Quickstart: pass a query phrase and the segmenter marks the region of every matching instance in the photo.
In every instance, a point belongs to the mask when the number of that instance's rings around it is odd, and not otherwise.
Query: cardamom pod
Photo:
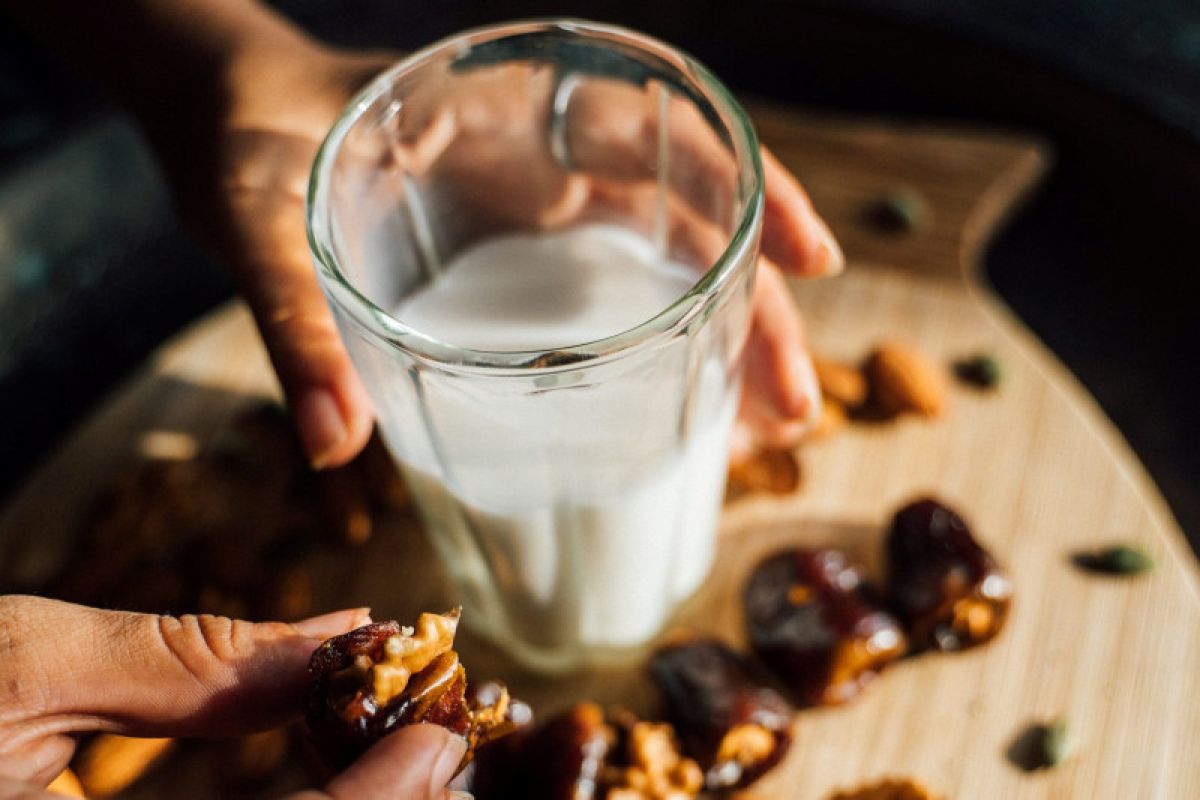
[[[1068,726],[1065,720],[1059,719],[1040,725],[1038,733],[1038,756],[1042,767],[1049,768],[1059,765],[1069,757],[1071,750],[1071,743]]]
[[[1001,382],[1002,370],[1000,363],[995,357],[985,354],[977,354],[973,356],[958,360],[953,365],[954,374],[961,381],[979,388],[988,389],[995,388]]]
[[[1076,565],[1088,571],[1113,575],[1130,576],[1148,571],[1154,567],[1153,559],[1143,550],[1129,545],[1116,545],[1096,551],[1077,554],[1074,559]]]

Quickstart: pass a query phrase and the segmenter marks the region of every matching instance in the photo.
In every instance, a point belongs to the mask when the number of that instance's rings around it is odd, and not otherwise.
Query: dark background
[[[1007,302],[1092,391],[1147,465],[1193,543],[1200,547],[1200,421],[1192,388],[1200,368],[1200,323],[1194,310],[1197,260],[1192,244],[1200,224],[1200,3],[1159,0],[854,0],[827,2],[497,2],[396,3],[389,0],[285,0],[276,5],[314,32],[338,43],[413,48],[471,25],[523,16],[573,15],[626,24],[670,40],[699,57],[741,93],[823,109],[914,119],[993,124],[1035,132],[1054,144],[1056,164],[1035,198],[989,250],[986,275]],[[182,236],[161,180],[128,122],[29,45],[0,17],[0,454],[0,497],[15,489],[22,475],[161,340],[231,294],[227,279]]]

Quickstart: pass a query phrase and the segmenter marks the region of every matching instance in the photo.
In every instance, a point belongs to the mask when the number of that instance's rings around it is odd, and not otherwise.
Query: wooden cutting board
[[[919,493],[934,493],[960,508],[1016,581],[1015,610],[999,640],[973,652],[912,658],[891,669],[853,704],[799,714],[791,755],[749,793],[755,798],[814,799],[885,776],[911,776],[954,798],[1200,798],[1200,569],[1161,497],[1125,442],[1071,375],[988,291],[975,269],[980,249],[1005,213],[1037,178],[1047,158],[1038,142],[1019,136],[798,116],[760,107],[754,110],[763,139],[799,175],[844,245],[851,264],[843,277],[794,285],[817,351],[853,361],[883,337],[905,337],[940,364],[977,350],[995,354],[1004,366],[1004,382],[994,394],[953,387],[950,411],[940,419],[857,426],[802,448],[803,484],[793,497],[749,496],[726,506],[717,570],[680,622],[741,640],[740,588],[748,570],[765,554],[789,544],[840,544],[877,570],[882,529],[893,510]],[[33,584],[52,573],[71,548],[83,510],[116,471],[138,459],[138,442],[147,431],[182,431],[207,441],[254,398],[278,392],[244,306],[232,303],[166,344],[31,476],[0,517],[0,576],[7,583]],[[319,565],[324,605],[373,605],[376,618],[411,619],[421,609],[444,607],[451,598],[411,515],[385,520],[366,552]],[[584,697],[647,709],[653,700],[639,669],[597,671],[554,681],[523,674],[497,653],[468,636],[461,649],[472,675],[503,677],[543,715]],[[1075,757],[1055,770],[1026,773],[1009,761],[1007,751],[1029,723],[1059,716],[1068,718],[1077,744]],[[1104,578],[1079,572],[1070,554],[1113,539],[1134,543],[1154,554],[1158,568],[1135,579]],[[132,791],[140,796],[220,796],[211,781],[216,764],[184,749],[171,770],[160,770]],[[929,206],[928,225],[914,233],[885,233],[866,219],[872,202],[901,185],[917,190]]]

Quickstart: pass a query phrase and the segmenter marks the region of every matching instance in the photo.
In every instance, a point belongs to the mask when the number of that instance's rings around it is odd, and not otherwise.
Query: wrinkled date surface
[[[393,621],[367,625],[324,642],[312,655],[309,665],[311,680],[305,714],[310,737],[324,760],[335,769],[344,768],[377,740],[400,727],[423,722],[440,725],[467,738],[469,746],[464,764],[471,759],[475,747],[510,732],[514,727],[507,690],[495,683],[468,703],[465,671],[452,647],[458,611],[446,615],[422,614],[415,628],[406,628]]]
[[[995,636],[1002,627],[1012,601],[1012,584],[993,557],[975,541],[962,517],[936,500],[922,499],[905,506],[894,517],[886,542],[889,603],[903,622],[915,649],[958,650],[985,642]]]
[[[799,549],[776,554],[759,565],[751,575],[744,594],[749,638],[753,650],[801,702],[812,705],[842,703],[852,698],[885,667],[902,656],[906,648],[905,636],[895,618],[875,603],[858,570],[841,551],[833,549]]]
[[[744,658],[720,642],[708,638],[664,647],[652,659],[650,671],[664,698],[668,714],[684,744],[685,752],[695,758],[705,770],[704,782],[708,789],[721,790],[749,784],[781,759],[790,744],[790,724],[793,714],[790,704],[777,692],[754,679]]]
[[[617,712],[608,720],[601,708],[593,703],[579,703],[535,730],[527,728],[483,751],[476,763],[472,791],[477,800],[691,800],[703,789],[703,776],[697,763],[680,755],[671,725],[637,720],[632,714]]]

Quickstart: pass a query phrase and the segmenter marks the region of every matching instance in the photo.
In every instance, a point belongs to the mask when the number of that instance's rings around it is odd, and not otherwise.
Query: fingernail
[[[833,276],[843,272],[845,265],[845,256],[832,231],[820,217],[813,217],[813,223],[816,227],[817,239],[816,254],[813,261],[817,265],[815,273],[822,276]]]
[[[462,791],[455,791],[451,790],[446,793],[446,800],[474,800],[474,796],[468,792]]]
[[[453,734],[449,734],[444,745],[435,762],[431,773],[429,794],[430,798],[437,797],[443,793],[448,783],[453,779],[459,768],[466,752],[467,742],[461,737]]]
[[[346,609],[329,613],[297,622],[292,625],[298,632],[307,637],[315,639],[326,639],[346,632],[370,623],[370,609],[365,607],[350,609]]]
[[[293,412],[302,442],[314,469],[321,469],[330,464],[332,454],[347,438],[348,430],[338,405],[331,393],[324,389],[313,389],[303,394],[294,405]]]

